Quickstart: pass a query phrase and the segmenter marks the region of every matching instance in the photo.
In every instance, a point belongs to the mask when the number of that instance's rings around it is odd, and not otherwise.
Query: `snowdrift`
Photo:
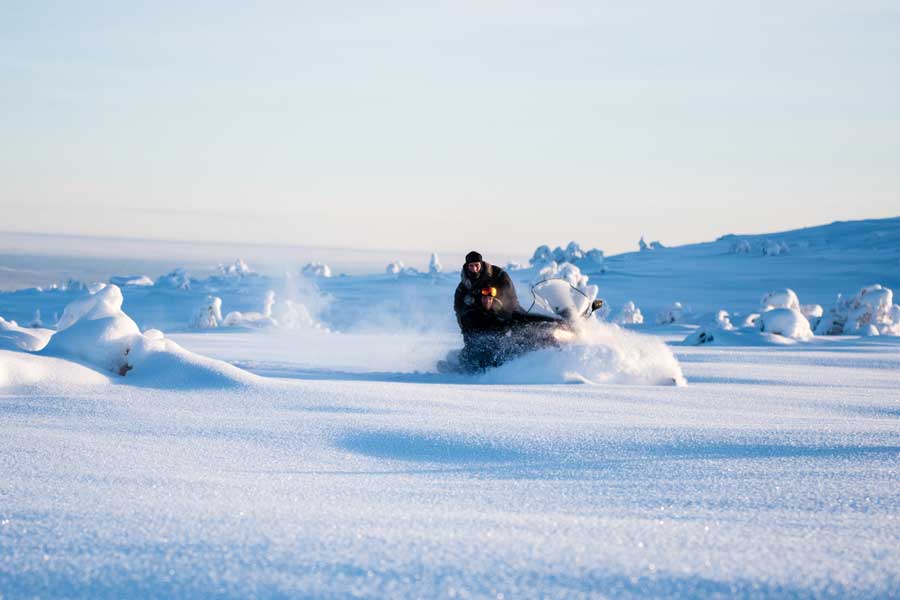
[[[583,331],[579,332],[575,342],[558,349],[546,349],[524,355],[486,373],[479,378],[481,383],[524,384],[551,384],[566,383],[652,385],[686,385],[680,365],[669,348],[659,339],[624,330],[616,325],[592,320],[586,323]]]
[[[96,293],[72,302],[66,307],[56,332],[41,351],[42,355],[73,359],[110,373],[128,378],[129,383],[171,388],[226,387],[250,383],[257,377],[224,362],[200,356],[184,349],[157,330],[149,330],[142,333],[135,322],[122,311],[122,292],[116,285],[107,285]]]

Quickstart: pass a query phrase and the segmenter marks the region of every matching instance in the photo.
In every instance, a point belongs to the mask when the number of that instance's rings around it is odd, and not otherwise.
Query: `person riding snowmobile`
[[[501,268],[484,261],[480,253],[473,251],[466,255],[466,261],[462,268],[461,279],[454,296],[454,307],[458,323],[464,339],[464,347],[459,356],[460,367],[465,370],[475,371],[499,365],[514,356],[529,350],[556,344],[548,324],[559,324],[557,319],[526,313],[519,304],[514,285],[508,274]]]

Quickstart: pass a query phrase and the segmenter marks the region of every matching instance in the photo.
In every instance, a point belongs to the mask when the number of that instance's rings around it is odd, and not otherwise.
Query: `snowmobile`
[[[558,347],[575,340],[579,325],[603,306],[603,300],[596,298],[596,286],[579,289],[563,278],[550,278],[534,284],[531,289],[533,301],[527,309],[520,309],[513,313],[502,326],[488,331],[463,333],[464,348],[450,352],[445,359],[437,362],[437,371],[443,373],[475,373],[499,366],[512,359],[532,351],[550,347]]]

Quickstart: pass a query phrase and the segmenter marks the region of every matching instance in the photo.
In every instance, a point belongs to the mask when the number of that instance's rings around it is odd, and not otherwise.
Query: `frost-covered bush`
[[[190,277],[186,270],[182,268],[177,268],[169,273],[158,278],[154,285],[161,288],[185,290],[190,289]]]
[[[842,334],[859,335],[900,335],[900,307],[893,303],[893,291],[876,283],[861,289],[857,295],[847,301],[840,294],[835,303],[819,322],[816,332],[822,335],[838,335]]]
[[[430,275],[436,275],[442,272],[443,268],[437,253],[432,253],[429,260],[428,271]]]
[[[760,302],[760,312],[765,312],[772,309],[781,308],[786,308],[798,310],[800,309],[799,299],[796,293],[792,289],[787,288],[769,292],[763,296]]]
[[[704,323],[695,331],[685,338],[684,343],[690,345],[698,345],[711,343],[721,336],[721,332],[729,332],[735,329],[730,320],[729,312],[723,310],[719,310],[713,315],[711,319]]]
[[[639,241],[639,250],[642,252],[647,251],[664,249],[665,247],[661,242],[657,241],[653,241],[648,244],[645,241],[643,235]]]
[[[776,240],[767,239],[763,241],[761,249],[764,256],[776,256],[788,253],[789,252],[789,248],[787,244]]]
[[[322,278],[330,278],[332,274],[331,268],[326,264],[319,262],[312,262],[303,266],[302,270],[302,274],[307,277]]]
[[[656,323],[660,325],[670,324],[679,322],[683,317],[686,311],[681,302],[674,302],[656,315]]]
[[[619,312],[612,321],[619,324],[641,324],[645,321],[640,310],[633,301],[627,301]]]
[[[399,275],[407,272],[408,270],[404,264],[401,260],[396,260],[391,262],[387,265],[385,270],[387,274],[392,275]]]
[[[221,276],[228,278],[241,278],[248,275],[253,274],[253,272],[247,263],[242,258],[238,258],[230,265],[219,265],[218,268]]]
[[[744,239],[740,239],[733,242],[730,247],[729,252],[733,254],[750,254],[752,250],[751,244],[748,240]]]
[[[208,296],[206,300],[197,309],[194,313],[189,324],[190,327],[196,329],[209,329],[218,327],[223,320],[221,309],[222,302],[221,298],[213,296]]]
[[[558,263],[568,263],[585,268],[596,268],[602,266],[604,259],[604,255],[602,250],[595,248],[586,251],[577,243],[572,241],[564,248],[558,246],[552,250],[546,245],[542,245],[537,248],[529,262],[532,267],[543,268],[553,262]]]
[[[41,315],[40,309],[36,309],[33,319],[29,322],[28,327],[31,328],[40,328],[44,327]]]
[[[812,338],[813,334],[809,322],[798,309],[792,308],[774,308],[762,313],[759,320],[761,332],[777,334],[789,338],[797,340],[808,340]]]

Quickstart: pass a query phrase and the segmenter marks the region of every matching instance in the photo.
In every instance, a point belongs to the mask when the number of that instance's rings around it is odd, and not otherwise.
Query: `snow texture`
[[[250,597],[701,598],[706,597],[891,598],[900,590],[900,437],[897,396],[900,380],[900,338],[888,335],[900,319],[892,290],[900,287],[900,219],[854,222],[608,257],[602,266],[556,262],[553,290],[596,287],[617,307],[629,300],[656,315],[687,305],[678,319],[620,327],[590,319],[563,348],[532,353],[478,376],[437,374],[434,363],[461,343],[450,305],[456,277],[361,275],[315,279],[293,277],[302,263],[272,270],[286,276],[219,273],[192,279],[185,269],[116,263],[105,272],[102,262],[84,255],[72,272],[48,271],[46,281],[74,280],[85,283],[0,291],[0,593],[5,597]],[[217,297],[222,308],[271,320],[271,326],[187,328],[198,307],[209,312]],[[728,251],[736,239],[760,249],[767,238],[790,245],[790,255],[773,260]],[[153,285],[93,285],[116,273],[167,273]],[[547,264],[511,272],[522,296]],[[834,335],[807,336],[818,306],[828,306],[818,325]],[[27,267],[38,272],[51,258],[32,255]],[[39,310],[46,328],[21,327]],[[838,291],[858,291],[831,303]]]

